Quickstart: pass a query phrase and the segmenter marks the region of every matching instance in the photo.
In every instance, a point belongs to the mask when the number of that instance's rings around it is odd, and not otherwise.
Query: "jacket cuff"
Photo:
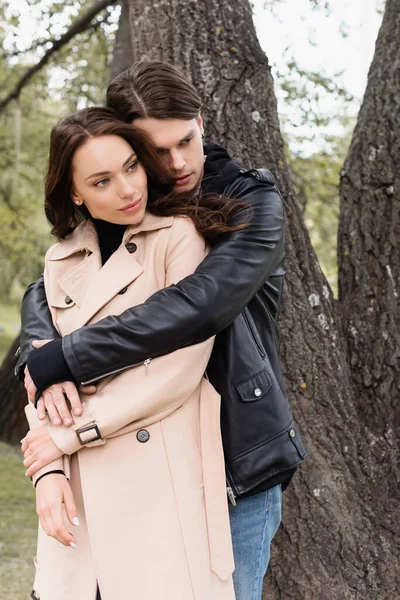
[[[106,444],[106,440],[100,437],[94,441],[84,441],[85,438],[81,436],[81,442],[78,436],[77,430],[88,426],[95,425],[94,418],[88,412],[84,403],[83,406],[83,413],[80,417],[74,416],[74,424],[70,427],[62,426],[56,426],[50,423],[48,427],[49,434],[58,448],[66,455],[71,455],[84,447],[93,447]]]
[[[62,338],[62,347],[64,359],[71,374],[75,379],[75,380],[81,384],[85,379],[85,374],[79,361],[74,352],[72,338],[72,334],[68,334]]]
[[[60,383],[67,381],[75,381],[73,376],[64,357],[61,339],[57,339],[50,342],[38,349],[33,350],[28,357],[27,363],[29,372],[34,383],[37,389],[35,400],[35,407],[43,391],[53,384]]]

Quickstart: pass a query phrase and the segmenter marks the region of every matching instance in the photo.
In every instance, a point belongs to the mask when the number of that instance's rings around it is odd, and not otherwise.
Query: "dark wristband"
[[[54,470],[43,474],[38,478],[34,485],[35,489],[40,480],[46,476],[52,474],[61,474],[65,476],[65,475],[64,471],[60,470]]]
[[[35,400],[35,408],[40,397],[43,391],[54,384],[69,381],[75,382],[74,378],[64,357],[62,346],[62,338],[53,340],[40,348],[34,350],[29,354],[27,362],[29,373],[37,389]]]

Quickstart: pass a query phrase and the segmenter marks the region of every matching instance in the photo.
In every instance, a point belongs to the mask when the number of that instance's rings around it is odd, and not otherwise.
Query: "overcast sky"
[[[331,77],[343,70],[343,74],[337,79],[343,87],[356,97],[357,101],[348,107],[350,113],[356,115],[366,87],[368,70],[373,57],[375,43],[382,18],[377,12],[377,8],[382,6],[382,0],[330,0],[330,15],[322,10],[313,10],[310,0],[274,0],[273,12],[264,6],[272,3],[264,0],[254,0],[255,25],[260,42],[274,69],[283,70],[288,58],[293,56],[300,65],[307,70],[320,71]],[[323,110],[334,112],[340,110],[334,100],[327,95],[320,104]],[[288,114],[283,98],[278,94],[279,109],[282,114]],[[339,130],[333,121],[331,127],[326,129],[326,133],[333,133]],[[311,151],[317,147],[311,144],[306,147]],[[307,128],[302,128],[301,132],[307,135]]]

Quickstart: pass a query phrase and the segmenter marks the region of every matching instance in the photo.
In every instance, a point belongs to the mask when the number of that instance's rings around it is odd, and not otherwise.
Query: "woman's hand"
[[[79,394],[75,384],[69,381],[50,385],[42,394],[36,405],[39,420],[45,420],[46,416],[46,409],[50,420],[55,425],[61,425],[70,426],[73,422],[73,414],[78,416],[82,414],[82,406]],[[24,371],[25,375],[24,381],[24,385],[27,391],[29,402],[35,403],[37,389],[26,366]],[[80,392],[89,395],[94,394],[97,390],[96,386],[91,385],[89,386],[80,386]],[[32,344],[37,350],[53,340],[34,340]],[[67,403],[67,398],[70,404],[70,408]]]
[[[50,420],[55,425],[61,425],[62,422],[66,427],[72,425],[73,421],[73,414],[78,415],[82,414],[82,406],[79,394],[74,382],[68,382],[53,384],[44,390],[36,406],[39,420],[44,420],[46,417],[46,409]],[[67,398],[70,403],[71,409],[67,406]],[[92,389],[94,386],[90,386]]]
[[[63,453],[56,445],[49,434],[47,425],[45,425],[29,431],[23,440],[21,448],[24,453],[24,459],[23,463],[26,468],[27,466],[26,476],[32,476],[40,469],[63,455]]]
[[[74,537],[67,529],[64,522],[62,506],[64,504],[68,519],[72,525],[79,525],[76,508],[71,488],[69,483],[64,474],[49,474],[40,479],[37,484],[36,491],[36,511],[40,521],[41,526],[47,535],[52,537],[64,545],[76,548],[76,541]]]

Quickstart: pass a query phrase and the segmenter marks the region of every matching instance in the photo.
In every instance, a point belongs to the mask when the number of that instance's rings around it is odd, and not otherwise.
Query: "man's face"
[[[202,141],[203,122],[200,115],[193,120],[172,119],[139,118],[134,120],[134,125],[151,135],[160,154],[165,158],[175,180],[174,189],[178,191],[191,191],[203,176],[204,166],[204,157]]]

